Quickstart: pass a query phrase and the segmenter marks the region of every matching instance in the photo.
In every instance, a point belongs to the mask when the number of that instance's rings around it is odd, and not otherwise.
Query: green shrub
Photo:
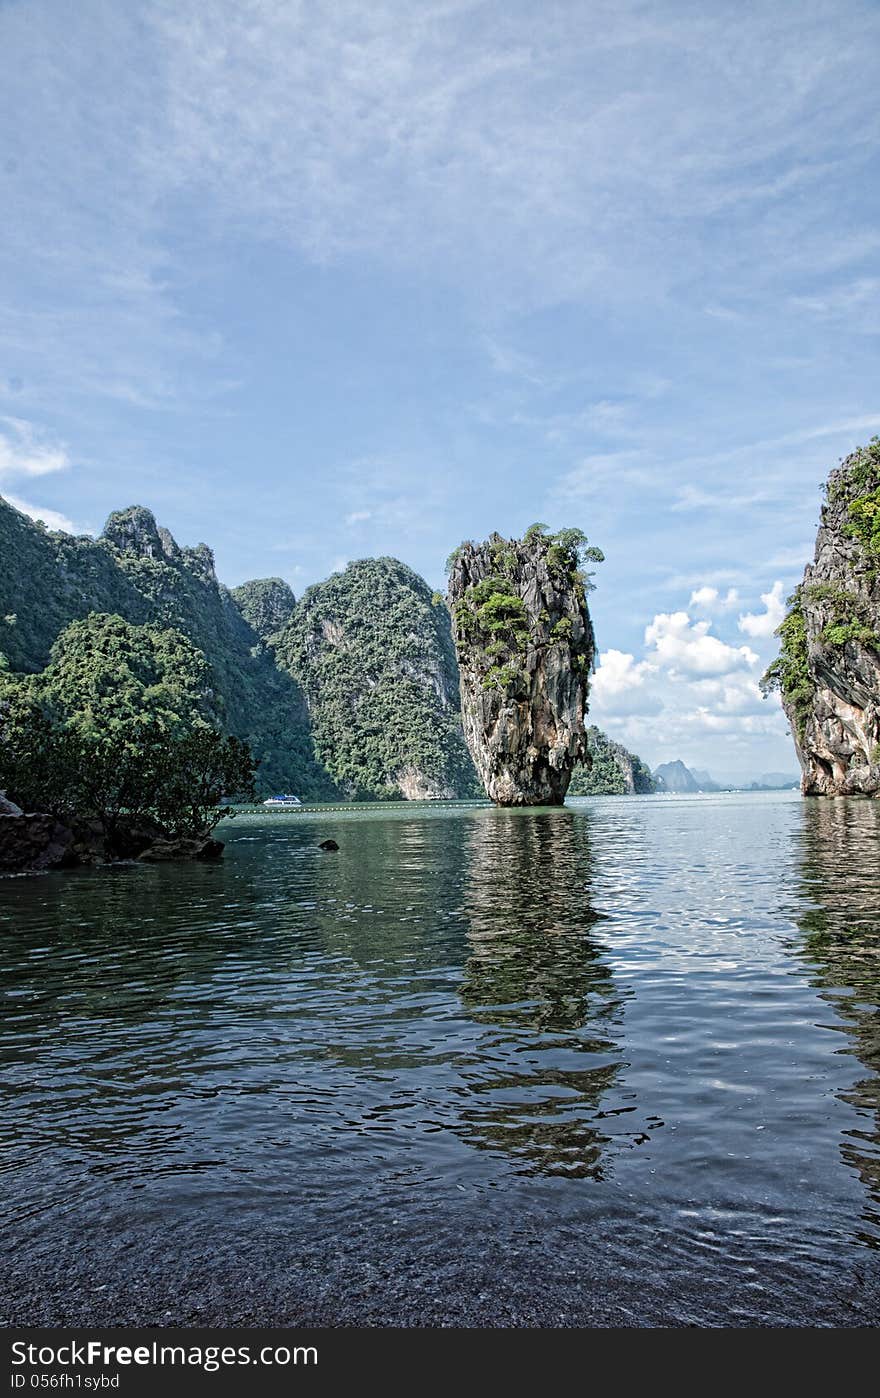
[[[40,675],[5,676],[0,683],[0,787],[27,810],[46,810],[58,816],[98,819],[111,838],[122,817],[149,817],[170,837],[200,834],[221,819],[223,795],[253,799],[255,763],[247,745],[218,731],[209,721],[214,711],[210,670],[203,655],[180,633],[155,626],[132,626],[120,617],[93,615],[66,628],[53,647],[50,663]]]
[[[880,556],[880,487],[867,494],[858,497],[850,503],[848,511],[849,517],[844,531],[851,537],[856,538],[870,555]]]
[[[792,711],[795,730],[799,739],[803,739],[814,700],[815,686],[809,667],[806,625],[800,587],[788,599],[790,610],[776,633],[781,643],[780,654],[771,664],[759,683],[764,695],[777,690]]]

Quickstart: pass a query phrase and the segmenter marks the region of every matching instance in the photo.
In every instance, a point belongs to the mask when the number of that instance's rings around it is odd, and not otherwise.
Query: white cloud
[[[693,510],[738,510],[747,509],[768,499],[768,492],[764,489],[757,489],[749,491],[729,492],[719,488],[707,489],[699,485],[688,484],[677,488],[676,498],[670,507],[673,511],[682,512]]]
[[[656,673],[653,665],[645,661],[636,662],[634,655],[615,649],[609,649],[601,653],[600,662],[590,686],[590,706],[599,711],[596,716],[635,713],[648,714],[658,712],[662,706],[658,698],[645,685]]]
[[[657,484],[655,474],[651,469],[644,452],[637,450],[626,450],[617,452],[592,454],[582,459],[577,466],[564,474],[551,492],[551,499],[563,501],[586,501],[598,495],[605,495],[612,484],[619,491],[623,485],[638,485],[647,488],[656,488]]]
[[[592,683],[593,692],[607,698],[623,693],[633,687],[643,685],[649,674],[653,673],[653,667],[646,662],[636,662],[632,654],[622,652],[616,649],[610,649],[603,651]]]
[[[710,633],[709,621],[692,622],[686,611],[664,614],[657,614],[645,630],[645,644],[653,649],[652,657],[669,671],[687,674],[723,674],[735,669],[754,666],[758,660],[757,654],[746,646],[732,647]]]
[[[739,595],[736,588],[730,587],[723,599],[716,587],[705,585],[694,590],[691,594],[689,601],[689,607],[695,607],[708,611],[726,611],[731,609],[739,603]]]
[[[165,59],[167,130],[152,162],[174,162],[169,181],[206,190],[236,218],[250,218],[324,262],[352,250],[402,260],[458,259],[454,275],[506,283],[507,294],[545,302],[621,277],[662,239],[663,256],[650,261],[653,281],[700,252],[691,221],[759,202],[762,207],[822,188],[833,160],[856,166],[865,156],[874,125],[868,92],[873,25],[859,8],[836,7],[833,48],[825,25],[805,26],[795,18],[709,6],[696,20],[688,7],[646,8],[629,0],[593,0],[587,25],[578,6],[553,6],[537,31],[527,8],[460,3],[427,6],[415,21],[408,5],[383,0],[368,6],[348,0],[302,8],[285,0],[216,0],[209,10],[191,0],[153,8],[148,26]],[[864,131],[862,143],[843,139],[853,126]]]
[[[785,616],[786,609],[783,597],[784,588],[781,580],[776,580],[769,592],[760,595],[766,610],[762,613],[743,614],[739,618],[738,624],[740,631],[756,639],[771,637]]]
[[[30,422],[17,418],[2,416],[0,422],[4,425],[0,432],[0,475],[36,477],[64,470],[70,465],[69,455],[62,445],[45,440],[40,432]]]
[[[30,503],[14,495],[7,494],[3,497],[16,509],[35,521],[42,521],[51,530],[74,534],[82,532],[68,517],[54,510]]]
[[[715,712],[722,714],[766,714],[766,704],[756,679],[752,674],[739,671],[716,678],[699,679],[691,682],[689,692],[696,701],[701,701]]]
[[[368,521],[372,516],[373,512],[370,509],[354,510],[345,516],[345,521],[346,526],[351,526]]]

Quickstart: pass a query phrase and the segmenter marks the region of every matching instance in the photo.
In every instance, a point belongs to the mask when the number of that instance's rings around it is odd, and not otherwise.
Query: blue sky
[[[533,521],[579,525],[607,552],[592,602],[601,654],[592,716],[654,763],[676,757],[726,776],[795,769],[779,706],[756,693],[781,605],[811,552],[823,478],[839,457],[880,430],[877,299],[880,286],[877,71],[880,6],[851,0],[684,3],[297,3],[293,0],[77,0],[0,0],[0,192],[0,492],[53,524],[96,532],[111,508],[143,502],[184,542],[210,541],[224,582],[280,573],[299,591],[354,557],[393,553],[439,586],[445,557],[460,538],[520,532]]]

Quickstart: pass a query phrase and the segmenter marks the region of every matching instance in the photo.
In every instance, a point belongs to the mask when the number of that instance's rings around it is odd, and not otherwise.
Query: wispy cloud
[[[4,497],[12,506],[23,514],[36,521],[41,521],[51,530],[74,534],[85,532],[79,528],[75,523],[62,513],[24,500],[16,495],[6,494]]]
[[[67,469],[70,464],[70,456],[64,445],[46,439],[31,422],[21,419],[0,416],[0,475],[35,477],[50,474]]]
[[[824,318],[845,317],[851,321],[854,313],[864,309],[871,313],[867,323],[880,331],[880,278],[866,277],[832,287],[820,294],[793,296],[790,303],[795,309],[805,311]]]

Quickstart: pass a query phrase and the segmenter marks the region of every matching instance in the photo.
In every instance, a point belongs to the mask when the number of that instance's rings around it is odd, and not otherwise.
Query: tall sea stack
[[[589,762],[585,717],[595,643],[586,597],[590,584],[581,564],[588,559],[601,561],[601,551],[589,547],[579,529],[548,535],[544,526],[533,526],[522,540],[507,540],[494,533],[484,544],[463,543],[450,558],[448,600],[460,669],[463,725],[467,745],[490,799],[501,805],[557,805],[563,803],[575,762]]]
[[[880,795],[880,439],[876,439],[849,456],[829,475],[813,561],[790,601],[791,609],[779,629],[781,653],[764,678],[764,689],[779,689],[802,769],[802,791],[807,795]]]

